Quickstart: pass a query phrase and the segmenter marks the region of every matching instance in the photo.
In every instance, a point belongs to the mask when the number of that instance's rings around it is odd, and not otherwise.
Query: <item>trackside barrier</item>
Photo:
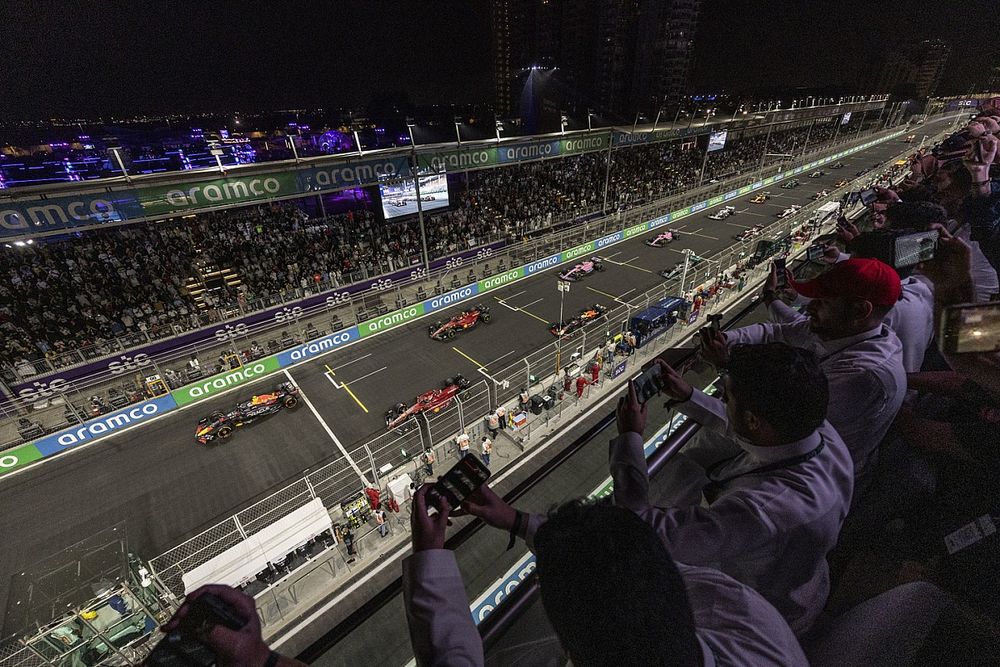
[[[484,293],[505,287],[534,274],[580,258],[671,222],[676,222],[709,205],[716,197],[659,216],[651,220],[618,231],[456,289],[451,292],[376,317],[349,329],[336,332],[271,356],[250,363],[242,369],[225,372],[175,390],[171,394],[177,405],[158,407],[156,415],[162,414],[183,405],[191,404],[250,381],[262,379],[279,370],[345,346],[357,340],[399,327],[426,314],[470,300]],[[70,448],[98,438],[86,438],[58,448],[40,447],[39,443],[61,438],[69,432],[76,432],[82,428],[99,437],[128,428],[141,419],[123,420],[112,427],[106,424],[100,434],[93,431],[95,422],[106,422],[107,414],[76,426],[0,453],[0,476],[19,469]],[[721,195],[724,200],[764,187],[778,180],[792,176],[900,136],[906,130],[900,130],[850,148]]]
[[[414,420],[419,427],[379,434],[350,454],[355,461],[368,462],[380,490],[394,477],[405,473],[418,482],[426,476],[420,456],[427,447],[436,453],[438,472],[458,455],[454,436],[464,432],[471,436],[474,453],[485,430],[484,419],[499,402],[512,414],[521,385],[493,378],[476,382],[442,411]],[[235,515],[150,561],[150,568],[177,598],[183,595],[182,575],[314,498],[320,498],[336,523],[343,520],[338,502],[358,491],[360,482],[345,459],[338,459],[304,476]],[[528,424],[519,430],[501,429],[504,434],[495,440],[494,455],[499,459],[510,459],[504,437],[518,443],[521,449],[540,445],[551,432],[550,425],[579,412],[591,402],[591,392],[615,391],[647,359],[693,335],[692,325],[709,312],[725,311],[765,279],[769,265],[764,262],[744,273],[744,288],[719,291],[706,301],[694,319],[676,324],[669,332],[624,360],[616,356],[612,368],[625,361],[626,370],[611,378],[610,368],[603,369],[597,385],[589,386],[581,400],[572,391],[556,404],[556,409],[529,418]],[[678,290],[665,283],[620,305],[560,343],[551,343],[510,367],[512,380],[526,382],[530,390],[544,389],[561,379],[555,368],[557,349],[561,368],[575,362],[583,366],[597,355],[633,311]],[[344,553],[342,545],[332,545],[302,568],[257,595],[256,602],[268,634],[281,622],[295,617],[294,607],[306,596],[359,566]],[[473,604],[472,612],[477,624],[532,570],[531,560],[522,560]],[[734,253],[725,249],[708,258],[704,276],[712,280],[721,274],[733,274],[744,260],[723,263],[722,257],[733,259]],[[803,208],[800,214],[772,226],[780,235],[800,230],[807,215],[823,203],[818,201]],[[362,526],[356,539],[370,541],[375,528]],[[406,529],[405,512],[396,517],[393,531]],[[800,255],[808,243],[808,237],[790,253]],[[490,381],[494,389],[504,400],[492,400]],[[605,484],[594,493],[610,493],[610,485]],[[537,369],[535,378],[526,373],[532,365]],[[814,229],[810,235],[821,234],[825,229]],[[669,433],[663,429],[661,441]],[[828,220],[826,230],[834,228]]]

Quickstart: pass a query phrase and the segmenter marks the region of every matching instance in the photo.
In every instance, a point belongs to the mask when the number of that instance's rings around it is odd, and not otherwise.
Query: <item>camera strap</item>
[[[825,447],[825,443],[821,441],[817,447],[810,451],[800,455],[784,459],[738,473],[730,476],[719,478],[714,477],[715,473],[721,468],[736,459],[747,453],[743,451],[736,455],[714,463],[706,472],[709,482],[703,489],[704,496],[710,503],[714,502],[728,483],[736,479],[746,476],[763,474],[795,466],[810,460],[819,455]]]

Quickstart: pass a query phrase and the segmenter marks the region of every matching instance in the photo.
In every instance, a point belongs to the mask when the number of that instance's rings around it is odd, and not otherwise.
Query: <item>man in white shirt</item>
[[[643,449],[644,409],[640,409],[633,388],[618,407],[619,437],[612,441],[610,454],[615,504],[631,509],[651,524],[677,561],[716,568],[756,590],[781,613],[798,636],[809,629],[827,601],[830,584],[826,556],[832,550],[850,506],[854,476],[850,452],[826,418],[829,399],[828,383],[812,352],[781,343],[734,346],[723,381],[723,401],[693,388],[660,359],[665,394],[680,402],[678,409],[707,429],[728,434],[740,446],[736,455],[713,462],[700,472],[706,504],[654,508],[649,499],[649,481]]]
[[[625,508],[569,503],[548,517],[518,513],[486,486],[462,507],[494,526],[523,538],[535,554],[543,607],[557,637],[531,643],[525,650],[535,664],[542,662],[539,652],[546,651],[551,658],[566,653],[574,666],[658,663],[711,667],[718,665],[803,666],[808,664],[796,639],[782,618],[760,595],[718,571],[675,563],[649,525]],[[427,517],[426,485],[414,496],[413,554],[403,562],[404,604],[417,665],[463,666],[484,664],[483,647],[469,610],[468,601],[454,554],[443,548],[448,512],[447,503],[438,503],[435,517]]]
[[[813,351],[829,383],[830,403],[827,417],[851,452],[855,473],[854,495],[857,499],[870,482],[876,468],[878,447],[888,431],[905,397],[906,381],[900,340],[882,320],[900,299],[901,287],[899,277],[892,268],[876,260],[852,258],[838,263],[814,280],[790,284],[798,293],[811,299],[804,315],[798,314],[775,297],[776,277],[772,274],[764,286],[763,298],[777,323],[768,322],[722,332],[705,331],[702,335],[703,355],[719,367],[725,367],[727,350],[737,344],[779,342]]]

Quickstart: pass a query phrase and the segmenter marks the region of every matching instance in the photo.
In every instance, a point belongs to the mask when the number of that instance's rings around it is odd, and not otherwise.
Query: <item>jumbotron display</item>
[[[418,212],[416,187],[412,179],[400,182],[379,186],[382,200],[382,206],[385,218],[390,219],[410,215],[414,215]],[[424,212],[449,207],[449,197],[447,176],[443,174],[419,178],[421,204]]]

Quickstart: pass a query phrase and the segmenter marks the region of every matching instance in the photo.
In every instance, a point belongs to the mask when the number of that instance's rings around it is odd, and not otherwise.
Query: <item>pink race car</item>
[[[577,281],[595,272],[605,271],[601,258],[595,256],[589,259],[559,273],[559,279],[566,281]]]
[[[671,242],[679,238],[679,234],[671,230],[666,230],[661,232],[655,236],[645,241],[646,245],[653,247],[662,247]]]

